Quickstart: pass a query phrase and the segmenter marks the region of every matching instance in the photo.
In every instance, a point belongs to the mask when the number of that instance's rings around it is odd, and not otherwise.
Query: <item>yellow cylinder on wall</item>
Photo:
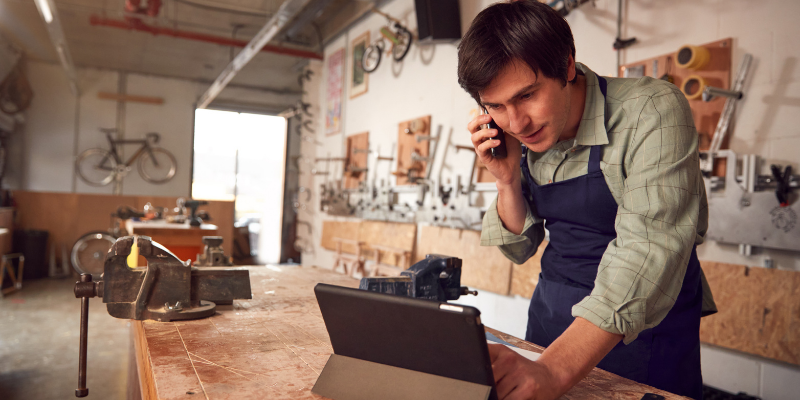
[[[678,50],[675,55],[675,61],[678,67],[696,70],[702,69],[710,60],[710,54],[707,48],[699,46],[685,45]]]

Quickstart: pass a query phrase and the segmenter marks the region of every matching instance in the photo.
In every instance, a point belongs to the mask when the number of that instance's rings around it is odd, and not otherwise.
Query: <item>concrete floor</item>
[[[41,279],[23,283],[22,290],[0,299],[0,398],[4,400],[29,399],[72,399],[77,388],[80,312],[80,300],[74,297],[73,290],[76,279]],[[109,316],[101,300],[95,298],[90,301],[90,307],[87,372],[88,399],[125,399],[129,359],[130,333],[130,322]]]

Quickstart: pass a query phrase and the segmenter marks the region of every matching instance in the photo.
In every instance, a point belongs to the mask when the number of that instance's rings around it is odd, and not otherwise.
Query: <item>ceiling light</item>
[[[50,24],[53,20],[53,15],[48,0],[35,0],[35,2],[44,19],[46,23]]]

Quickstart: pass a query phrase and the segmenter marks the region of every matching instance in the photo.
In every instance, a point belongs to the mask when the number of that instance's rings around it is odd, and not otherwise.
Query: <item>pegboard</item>
[[[710,60],[702,69],[696,70],[677,67],[675,52],[623,65],[618,72],[620,76],[625,76],[625,71],[644,66],[644,76],[659,78],[665,74],[669,74],[673,77],[675,85],[680,88],[686,78],[692,75],[697,75],[703,78],[707,85],[729,90],[731,82],[732,47],[733,43],[732,38],[727,38],[722,40],[700,45],[709,50]],[[709,102],[705,102],[700,99],[689,100],[689,104],[692,110],[694,121],[699,137],[699,149],[704,151],[708,149],[718,121],[727,98],[718,97]],[[727,148],[727,138],[722,144],[721,148]],[[657,71],[654,71],[654,61],[657,62]]]
[[[369,148],[369,132],[364,132],[347,137],[347,151],[345,163],[345,167],[343,171],[344,187],[350,189],[358,188],[360,182],[365,181],[367,173],[367,163]]]
[[[419,157],[424,158],[429,157],[430,140],[418,140],[417,137],[426,137],[430,138],[431,116],[426,116],[399,123],[398,128],[398,161],[397,168],[393,173],[397,179],[397,186],[415,184],[407,178],[412,177],[424,178],[427,167],[430,160],[422,160],[416,161],[412,160],[412,154],[417,153]]]

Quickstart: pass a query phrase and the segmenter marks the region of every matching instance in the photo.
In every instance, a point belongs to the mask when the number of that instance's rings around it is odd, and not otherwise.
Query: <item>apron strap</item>
[[[601,145],[596,145],[591,148],[590,152],[590,156],[588,166],[588,174],[599,172],[601,171],[600,167],[601,153]],[[604,98],[607,96],[607,82],[605,78],[599,75],[596,75],[599,85],[600,90]]]
[[[520,166],[522,173],[522,178],[524,178],[521,183],[522,189],[522,193],[526,201],[530,201],[531,195],[528,185],[530,185],[532,181],[532,176],[531,176],[527,161],[527,147],[523,144],[521,144],[521,155]]]

